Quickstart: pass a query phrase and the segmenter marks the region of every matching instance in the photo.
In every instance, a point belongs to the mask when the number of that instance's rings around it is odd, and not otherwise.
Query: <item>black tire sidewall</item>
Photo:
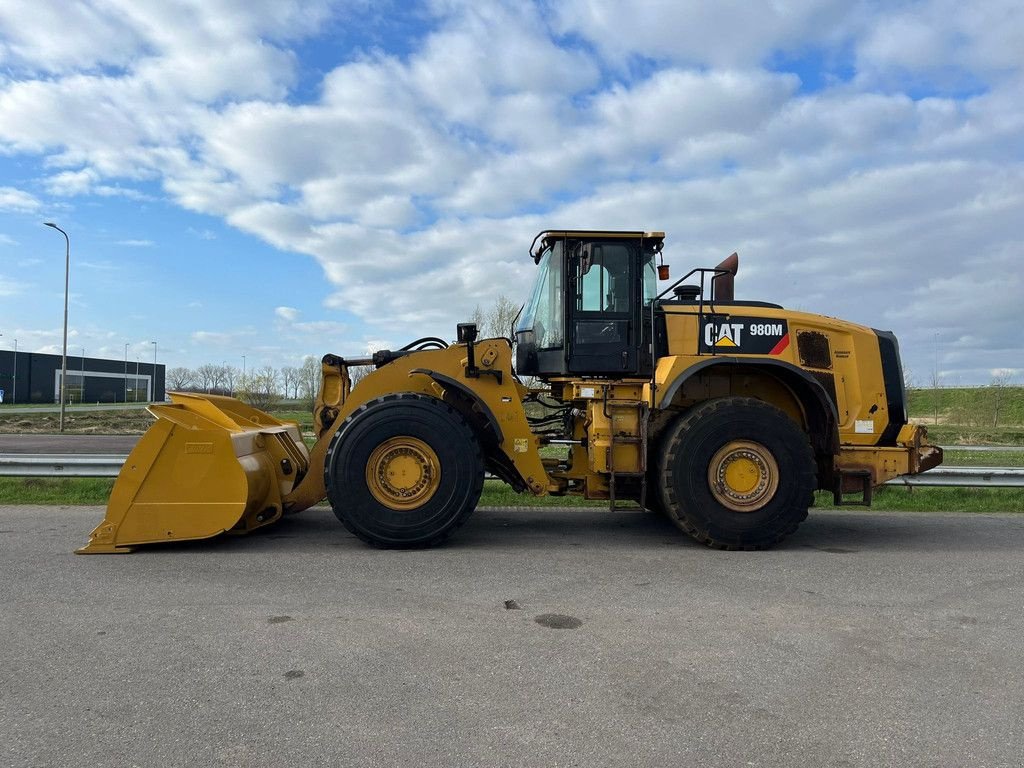
[[[382,398],[366,406],[348,419],[333,439],[326,464],[325,479],[329,499],[335,514],[350,531],[374,545],[395,547],[431,545],[445,538],[466,519],[476,506],[482,489],[483,463],[478,440],[462,417],[448,405],[427,396],[401,395]],[[372,451],[387,439],[398,436],[414,437],[428,444],[437,456],[440,470],[439,486],[433,495],[419,507],[409,510],[394,510],[378,502],[371,493],[366,480],[366,467]]]
[[[771,545],[793,531],[806,516],[815,483],[813,457],[806,434],[781,411],[765,403],[716,401],[706,403],[681,419],[667,447],[661,475],[664,479],[663,496],[669,516],[684,530],[705,543],[730,547],[759,547]],[[773,497],[759,510],[748,512],[737,512],[722,505],[713,495],[708,478],[710,460],[719,449],[731,441],[748,440],[760,444],[771,453],[778,467],[779,482]]]

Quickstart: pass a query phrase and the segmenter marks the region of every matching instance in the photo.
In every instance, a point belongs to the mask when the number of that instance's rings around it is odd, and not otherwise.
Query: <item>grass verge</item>
[[[876,490],[872,509],[879,511],[968,512],[1024,512],[1024,489],[1004,488],[903,488],[887,487]],[[0,505],[105,505],[113,484],[113,479],[73,478],[4,478],[0,479]],[[601,507],[608,503],[574,496],[558,497],[535,497],[529,494],[517,494],[501,481],[486,481],[480,502],[481,506],[539,507],[556,506]],[[820,492],[816,494],[815,509],[833,509],[831,493]],[[620,502],[621,507],[637,506],[632,502]]]
[[[113,478],[22,478],[0,477],[0,504],[11,505],[105,505],[114,483]]]

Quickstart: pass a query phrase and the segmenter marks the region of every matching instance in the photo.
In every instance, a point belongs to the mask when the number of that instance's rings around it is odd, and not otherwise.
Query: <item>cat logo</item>
[[[742,342],[742,333],[745,326],[741,323],[725,323],[717,324],[709,322],[705,325],[704,334],[704,342],[707,347],[730,348],[735,348],[740,346]]]
[[[789,345],[788,324],[786,320],[749,316],[722,315],[702,318],[702,332],[700,338],[700,350],[705,353],[780,355]]]

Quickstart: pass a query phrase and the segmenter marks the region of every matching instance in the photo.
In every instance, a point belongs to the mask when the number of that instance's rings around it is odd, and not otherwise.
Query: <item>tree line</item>
[[[268,365],[244,371],[228,364],[206,364],[196,368],[176,367],[168,369],[166,373],[166,388],[171,391],[181,391],[234,396],[262,410],[274,407],[283,399],[303,402],[312,408],[320,384],[321,364],[318,358],[308,355],[299,366],[284,366],[278,369]]]
[[[300,366],[285,366],[278,368],[269,365],[246,370],[225,364],[205,364],[196,368],[174,367],[166,370],[166,390],[181,391],[233,396],[261,410],[273,408],[283,400],[296,401],[312,409],[318,391],[321,375],[321,359],[307,355]],[[477,306],[469,319],[477,324],[481,338],[512,337],[514,324],[521,307],[503,295],[499,295],[492,306],[486,309]],[[348,369],[354,385],[370,371],[370,367],[358,367]]]

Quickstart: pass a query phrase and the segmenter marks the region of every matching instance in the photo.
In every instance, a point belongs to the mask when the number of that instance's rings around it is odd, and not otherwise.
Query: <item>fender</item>
[[[752,366],[767,369],[765,372],[775,376],[790,388],[804,405],[813,437],[821,436],[815,442],[816,453],[839,454],[838,414],[836,405],[821,384],[806,371],[788,362],[750,357],[716,356],[689,367],[662,390],[662,395],[656,402],[656,408],[664,409],[672,400],[684,383],[695,375],[715,366]],[[807,406],[813,403],[817,408]]]
[[[468,386],[451,377],[429,369],[418,368],[410,371],[410,375],[425,375],[445,389],[446,393],[451,396],[451,403],[476,427],[485,455],[488,469],[495,475],[510,485],[518,492],[527,490],[529,486],[501,445],[506,441],[499,423],[489,406]]]
[[[447,391],[455,391],[464,402],[471,406],[475,405],[483,419],[485,437],[496,446],[500,446],[504,441],[504,435],[498,422],[490,408],[471,388],[451,377],[429,369],[418,368],[410,370],[409,375],[420,374],[428,376]],[[465,408],[465,415],[471,417],[470,408]]]

